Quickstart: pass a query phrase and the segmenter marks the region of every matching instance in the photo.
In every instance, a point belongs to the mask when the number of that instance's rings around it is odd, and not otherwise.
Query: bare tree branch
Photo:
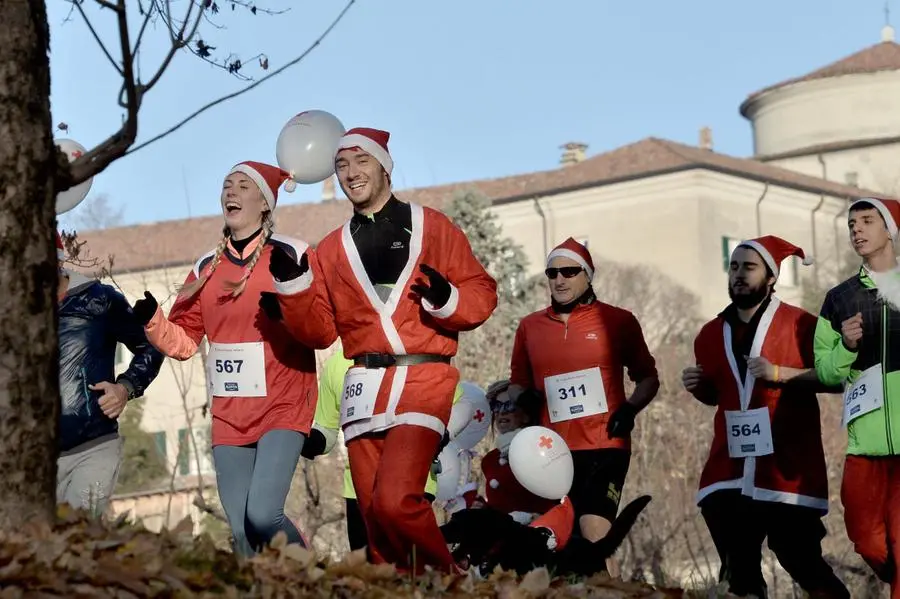
[[[127,115],[121,129],[99,145],[88,152],[69,165],[69,168],[57,173],[57,189],[64,190],[86,180],[105,168],[116,159],[124,155],[128,148],[133,144],[137,134],[137,120],[141,97],[135,83],[125,0],[118,0],[115,8],[118,23],[122,62],[123,87],[127,100]]]
[[[129,155],[171,134],[204,112],[218,105],[243,94],[251,90],[302,61],[307,56],[320,44],[342,19],[351,7],[355,4],[356,0],[350,0],[336,18],[322,34],[302,54],[271,73],[236,92],[221,97],[203,106],[175,125],[147,141],[130,148],[124,155]]]
[[[78,0],[70,0],[71,3],[74,9],[77,9],[95,40],[115,70],[121,75],[123,74],[122,69],[112,56],[100,38],[93,25]]]

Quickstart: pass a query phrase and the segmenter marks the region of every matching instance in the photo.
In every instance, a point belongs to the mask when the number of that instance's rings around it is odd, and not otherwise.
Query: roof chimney
[[[699,147],[706,150],[713,151],[713,143],[712,132],[710,128],[705,126],[700,129],[699,136]]]
[[[570,142],[560,146],[560,149],[564,150],[560,160],[560,164],[565,165],[569,165],[576,164],[584,160],[586,156],[585,150],[587,149],[588,145],[580,142]]]
[[[323,182],[322,189],[322,200],[326,201],[335,200],[335,187],[334,178],[330,176]]]

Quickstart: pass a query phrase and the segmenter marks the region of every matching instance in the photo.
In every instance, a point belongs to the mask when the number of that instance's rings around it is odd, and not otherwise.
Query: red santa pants
[[[891,599],[900,599],[900,584],[895,573],[900,563],[900,494],[900,456],[874,457],[847,455],[845,462],[841,491],[841,498],[845,511],[844,518],[848,536],[854,544],[856,552],[865,560],[881,580],[891,584]]]
[[[434,430],[412,425],[398,425],[379,435],[365,435],[351,440],[347,445],[352,479],[367,530],[370,555],[374,563],[392,562],[401,570],[412,569],[414,551],[416,571],[421,574],[425,565],[451,572],[454,562],[438,526],[432,507],[424,495],[424,487],[441,438]]]

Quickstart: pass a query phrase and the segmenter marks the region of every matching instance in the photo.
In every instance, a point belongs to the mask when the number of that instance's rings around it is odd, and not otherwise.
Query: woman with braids
[[[219,496],[232,530],[235,552],[247,557],[269,542],[279,530],[286,532],[289,542],[305,544],[300,532],[284,514],[284,504],[301,450],[311,428],[317,400],[317,383],[314,350],[329,347],[335,337],[314,322],[293,329],[294,338],[280,322],[280,311],[274,291],[289,277],[293,286],[312,278],[309,268],[320,268],[307,243],[273,233],[273,214],[279,188],[290,176],[280,168],[256,162],[244,162],[235,166],[225,179],[220,201],[225,219],[224,235],[216,248],[197,260],[166,318],[149,291],[133,307],[152,344],[168,357],[186,361],[195,354],[204,335],[208,339],[207,380],[212,398],[212,441]],[[307,294],[311,303],[325,300],[327,292]],[[296,184],[289,180],[284,189],[291,192]]]

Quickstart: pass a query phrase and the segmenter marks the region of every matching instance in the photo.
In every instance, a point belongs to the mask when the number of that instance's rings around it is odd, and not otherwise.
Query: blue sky
[[[305,61],[237,99],[210,110],[174,134],[120,160],[94,178],[91,194],[106,194],[112,205],[123,207],[126,225],[217,213],[221,180],[232,164],[246,159],[275,162],[275,142],[282,125],[297,112],[316,108],[335,113],[346,126],[371,126],[390,130],[395,186],[399,189],[555,168],[563,142],[588,142],[590,156],[652,135],[696,145],[700,127],[711,126],[716,151],[742,156],[753,153],[749,123],[738,114],[738,106],[753,90],[805,73],[878,42],[884,18],[884,0],[760,0],[750,3],[715,1],[540,0],[492,1],[358,0],[343,21]],[[120,80],[77,15],[64,24],[69,2],[54,0],[48,3],[51,32],[52,109],[54,121],[68,123],[69,133],[56,132],[91,148],[117,129],[123,116],[116,99]],[[227,10],[228,0],[218,0],[225,10],[214,20],[225,29],[202,25],[201,36],[218,51],[250,57],[264,51],[273,69],[301,53],[342,9],[345,0],[259,0],[259,6],[292,9],[278,17]],[[247,84],[183,51],[145,100],[140,115],[138,142],[153,136],[207,102]],[[165,30],[148,31],[141,63],[145,79],[166,47]],[[117,57],[113,15],[85,2],[96,28]],[[279,196],[282,204],[318,200],[321,185],[310,185]],[[900,30],[900,6],[894,6],[894,24]],[[252,65],[245,72],[255,77],[264,73]],[[139,25],[137,10],[131,11],[132,27]]]

